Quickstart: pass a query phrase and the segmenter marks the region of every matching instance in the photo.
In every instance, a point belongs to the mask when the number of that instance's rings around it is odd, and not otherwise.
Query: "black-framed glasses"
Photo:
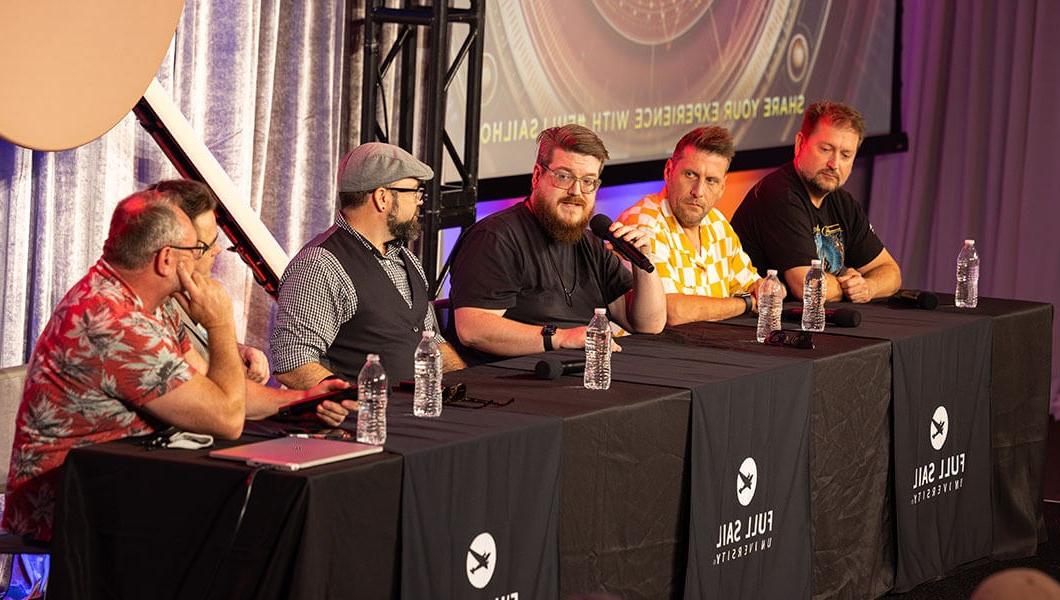
[[[414,193],[417,201],[424,199],[427,195],[427,191],[425,187],[421,186],[416,188],[396,187],[385,187],[385,189],[392,191],[401,192]]]
[[[196,246],[183,246],[169,245],[163,246],[163,248],[167,247],[175,249],[184,250],[193,252],[196,260],[200,259],[215,246],[219,238],[219,234],[217,234],[212,242],[208,243],[198,239]]]
[[[444,386],[442,390],[442,398],[443,406],[452,406],[475,409],[479,409],[491,406],[504,407],[514,402],[514,397],[504,401],[498,401],[475,398],[468,395],[465,383],[457,383],[448,386]]]
[[[162,248],[169,248],[193,252],[194,258],[197,260],[202,258],[210,249],[213,246],[202,241],[200,241],[194,246],[187,246],[167,245]]]
[[[806,331],[796,331],[774,330],[768,334],[765,340],[765,344],[776,346],[794,347],[800,349],[808,349],[813,350],[815,346],[813,341],[812,332]]]
[[[554,170],[541,163],[537,163],[549,173],[554,187],[568,192],[578,182],[583,193],[593,193],[599,189],[602,184],[602,180],[596,177],[588,176],[578,178],[571,173],[560,169]]]

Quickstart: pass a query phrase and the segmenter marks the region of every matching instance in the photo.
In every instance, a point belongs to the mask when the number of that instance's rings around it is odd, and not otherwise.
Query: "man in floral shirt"
[[[248,383],[237,347],[230,299],[220,284],[195,268],[209,247],[198,237],[190,219],[176,206],[174,194],[152,188],[126,198],[116,207],[102,257],[60,302],[33,350],[17,420],[3,525],[9,531],[40,540],[51,540],[53,506],[64,460],[71,448],[149,433],[166,425],[225,438],[239,437],[248,408],[248,387],[254,385],[256,411],[266,415],[279,403],[307,393],[276,390]],[[164,307],[171,296],[209,333],[209,363],[191,349],[172,310]]]

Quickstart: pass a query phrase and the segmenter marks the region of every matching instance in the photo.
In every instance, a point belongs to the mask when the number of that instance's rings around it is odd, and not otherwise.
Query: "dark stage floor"
[[[906,600],[967,600],[977,585],[992,573],[1014,567],[1024,567],[1037,569],[1046,573],[1055,579],[1060,580],[1060,422],[1050,421],[1044,490],[1045,502],[1043,508],[1049,539],[1039,547],[1037,556],[1023,559],[989,563],[969,568],[941,580],[923,585],[905,594],[890,594],[886,598]]]

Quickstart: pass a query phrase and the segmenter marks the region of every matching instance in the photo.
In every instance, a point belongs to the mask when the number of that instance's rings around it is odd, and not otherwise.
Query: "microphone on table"
[[[831,308],[825,310],[826,322],[827,324],[839,327],[857,327],[861,321],[861,313],[855,309],[843,308]],[[803,311],[802,307],[785,308],[782,312],[782,320],[788,322],[801,322]]]
[[[616,251],[637,267],[649,273],[654,272],[654,266],[650,260],[631,243],[623,239],[616,238],[609,229],[612,221],[606,214],[596,214],[589,222],[590,229],[598,238],[610,242]]]
[[[934,310],[938,305],[938,298],[936,294],[928,291],[915,290],[909,289],[901,289],[888,299],[888,305],[910,308],[917,308],[927,310]]]
[[[554,357],[550,357],[537,362],[535,369],[535,374],[538,379],[553,380],[565,375],[574,375],[583,374],[585,367],[585,359],[569,360],[564,360]]]

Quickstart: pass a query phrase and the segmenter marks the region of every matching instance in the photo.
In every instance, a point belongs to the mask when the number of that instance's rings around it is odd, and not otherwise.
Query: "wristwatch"
[[[552,324],[545,324],[542,328],[540,333],[542,337],[545,351],[553,351],[554,349],[552,342],[552,336],[556,333],[557,329],[556,325]]]
[[[741,316],[746,315],[752,312],[753,306],[753,299],[750,293],[744,292],[734,294],[734,297],[742,299],[745,303],[745,307],[744,311]]]

